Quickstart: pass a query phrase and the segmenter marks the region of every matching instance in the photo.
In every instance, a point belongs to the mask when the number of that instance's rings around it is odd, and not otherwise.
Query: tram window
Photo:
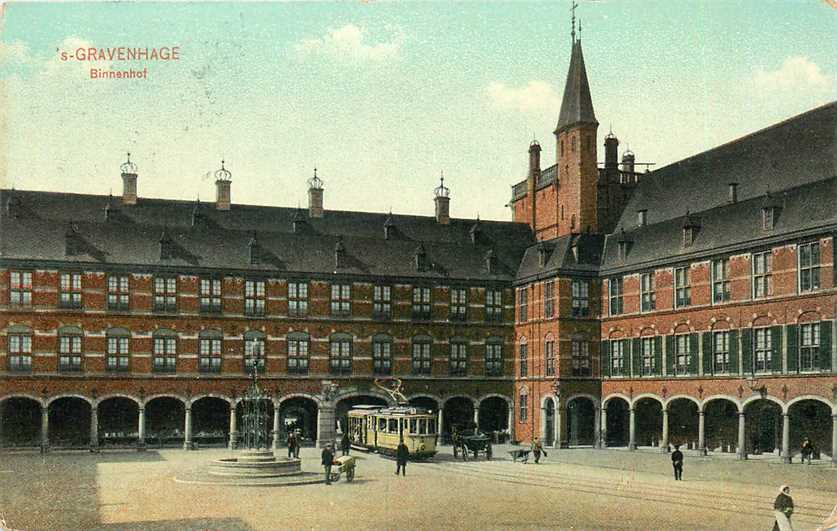
[[[410,419],[410,430],[409,428],[410,433],[418,433],[417,427],[418,419]]]
[[[386,419],[382,418],[378,418],[378,431],[382,431],[383,432],[387,431],[386,428]]]
[[[436,431],[435,424],[435,420],[433,419],[428,419],[429,426],[428,431],[428,433],[435,433]]]
[[[398,420],[396,419],[389,419],[388,424],[388,431],[391,433],[397,433],[398,431]]]
[[[418,419],[419,426],[419,430],[418,433],[421,434],[425,434],[427,433],[426,428],[427,420],[425,419]]]

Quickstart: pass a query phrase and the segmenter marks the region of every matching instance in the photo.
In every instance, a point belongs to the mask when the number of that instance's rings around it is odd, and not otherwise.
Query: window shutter
[[[782,338],[781,330],[781,326],[770,327],[772,354],[771,358],[772,372],[775,373],[782,373],[782,353],[783,351],[781,342]]]
[[[742,375],[753,374],[753,361],[752,338],[752,328],[746,328],[741,331],[742,337],[742,351],[741,353],[743,370]]]
[[[689,337],[689,348],[690,352],[689,365],[689,374],[696,375],[698,374],[699,354],[699,334],[695,333],[691,333]]]
[[[655,367],[655,374],[662,375],[662,337],[657,335],[654,339],[654,345]]]
[[[606,377],[612,376],[611,352],[610,345],[610,341],[605,340],[601,342],[602,362],[602,375]]]
[[[667,375],[675,375],[675,364],[676,360],[675,345],[675,335],[666,336],[666,355]]]
[[[703,371],[703,375],[711,375],[713,372],[713,332],[710,331],[702,333]]]
[[[738,366],[739,353],[738,344],[738,330],[731,330],[730,333],[729,358],[730,368],[730,374],[738,374],[739,371]]]
[[[794,325],[786,325],[786,337],[787,343],[786,347],[787,357],[787,367],[788,373],[797,373],[799,369],[799,357],[798,332],[799,328],[798,325],[792,324]]]
[[[635,378],[641,375],[642,360],[641,345],[641,341],[638,337],[631,340],[632,368],[632,374]]]
[[[833,371],[832,362],[832,321],[820,321],[820,350],[819,354],[820,360],[820,367],[822,371],[827,372]]]

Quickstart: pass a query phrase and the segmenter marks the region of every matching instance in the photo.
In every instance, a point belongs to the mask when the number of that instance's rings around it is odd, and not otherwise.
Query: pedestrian
[[[321,462],[325,473],[326,485],[331,485],[331,470],[334,459],[334,456],[331,445],[326,445],[322,452],[321,457]]]
[[[288,457],[289,459],[295,457],[296,436],[294,431],[289,431],[287,438],[287,445]]]
[[[348,432],[344,432],[341,441],[341,451],[343,456],[348,456],[350,453],[350,449],[351,443],[350,438]]]
[[[294,458],[299,459],[299,455],[301,443],[302,438],[300,430],[294,430]]]
[[[486,459],[491,461],[492,457],[492,446],[491,441],[487,442],[486,453]]]
[[[682,476],[684,455],[680,450],[680,445],[675,445],[675,451],[671,453],[671,458],[674,471],[674,476],[675,480],[682,480]]]
[[[403,477],[406,475],[406,469],[407,461],[409,457],[409,449],[405,443],[402,440],[397,447],[396,453],[397,469],[395,475],[398,475],[400,471]]]
[[[789,494],[790,488],[786,485],[781,485],[779,494],[774,501],[774,510],[775,522],[773,527],[773,531],[793,531],[790,519],[794,509],[793,500]]]
[[[814,452],[814,448],[809,438],[806,437],[801,447],[801,455],[803,464],[807,460],[808,464],[811,465],[812,457]]]
[[[548,456],[541,443],[539,438],[535,437],[531,445],[531,450],[534,456],[536,464],[539,464],[539,460],[542,452],[545,457],[549,457]]]

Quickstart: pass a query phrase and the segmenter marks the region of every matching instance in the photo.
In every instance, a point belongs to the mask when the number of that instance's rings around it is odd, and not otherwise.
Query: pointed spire
[[[598,124],[595,117],[585,65],[580,41],[574,40],[569,68],[565,86],[561,108],[555,134],[570,126],[580,123]]]

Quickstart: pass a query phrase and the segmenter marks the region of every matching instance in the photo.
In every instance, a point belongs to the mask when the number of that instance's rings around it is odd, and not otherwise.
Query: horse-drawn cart
[[[457,436],[454,441],[454,451],[455,457],[461,451],[463,461],[468,461],[468,453],[471,452],[474,459],[478,458],[480,452],[484,453],[487,460],[490,460],[492,456],[492,446],[490,437],[482,433],[472,433]]]

